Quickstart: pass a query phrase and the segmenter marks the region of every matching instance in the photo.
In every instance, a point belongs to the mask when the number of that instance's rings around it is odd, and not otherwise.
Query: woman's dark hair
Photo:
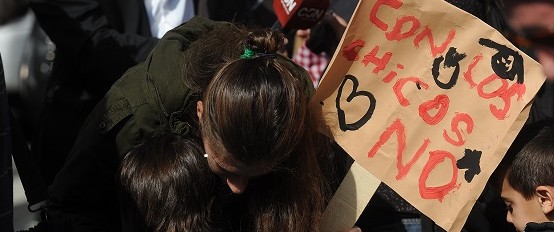
[[[506,179],[512,188],[523,195],[528,201],[535,195],[535,191],[538,186],[554,186],[554,124],[550,121],[543,122],[539,122],[541,126],[539,132],[525,137],[532,136],[525,140],[528,141],[516,155],[506,174]]]
[[[196,40],[190,44],[185,53],[185,62],[183,65],[184,73],[188,76],[182,80],[193,93],[201,95],[208,85],[214,76],[226,63],[232,59],[238,58],[243,52],[241,48],[244,47],[244,41],[247,31],[242,25],[227,23],[229,24],[219,24],[209,31],[203,34]],[[196,104],[194,104],[194,110],[196,110]]]
[[[203,34],[196,40],[189,45],[184,55],[183,72],[186,76],[182,78],[183,82],[191,92],[191,98],[190,103],[180,116],[182,120],[188,122],[192,125],[198,125],[198,118],[196,112],[196,102],[201,100],[203,93],[216,73],[230,60],[238,58],[242,54],[247,30],[239,24],[227,23],[229,24],[222,23]],[[200,138],[200,132],[193,126],[190,134]]]
[[[272,171],[254,181],[261,186],[246,189],[245,195],[250,195],[249,215],[254,222],[253,231],[317,231],[317,224],[324,206],[326,186],[324,178],[318,162],[318,147],[314,116],[307,107],[313,90],[308,73],[289,59],[276,53],[283,48],[285,41],[283,34],[269,29],[259,29],[251,31],[240,51],[246,48],[252,50],[251,56],[241,59],[237,56],[235,60],[228,62],[213,78],[204,93],[201,129],[203,140],[216,150],[225,151],[234,159],[246,165],[267,165],[274,167]]]
[[[155,134],[149,137],[142,143],[129,152],[122,162],[120,169],[120,182],[122,191],[123,213],[123,225],[127,228],[139,228],[144,227],[153,232],[207,231],[210,227],[210,216],[209,211],[211,198],[214,191],[214,176],[210,170],[199,142],[173,134],[163,132]]]

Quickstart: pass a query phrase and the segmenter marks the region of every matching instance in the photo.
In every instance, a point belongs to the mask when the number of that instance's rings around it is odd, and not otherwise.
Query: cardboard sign
[[[520,51],[495,30],[477,18],[441,0],[361,0],[354,14],[313,99],[312,106],[315,110],[321,110],[330,134],[359,164],[393,189],[409,202],[447,231],[459,231],[486,182],[520,129],[528,115],[528,111],[522,112],[531,101],[545,79],[540,65]],[[360,187],[365,183],[355,183]]]

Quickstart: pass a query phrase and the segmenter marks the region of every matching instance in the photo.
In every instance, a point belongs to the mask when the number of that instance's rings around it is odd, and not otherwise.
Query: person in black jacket
[[[81,125],[92,109],[104,95],[115,81],[129,68],[144,60],[157,42],[159,38],[153,32],[157,27],[157,21],[151,22],[144,0],[76,0],[72,1],[52,0],[30,0],[29,5],[34,12],[40,25],[56,45],[55,58],[46,94],[38,132],[34,137],[32,147],[36,157],[39,161],[44,179],[49,185],[63,164],[68,153],[74,143]]]
[[[10,114],[11,114],[8,102],[2,62],[2,58],[0,55],[0,228],[8,232],[14,231],[13,224],[13,179],[11,155],[10,142]]]

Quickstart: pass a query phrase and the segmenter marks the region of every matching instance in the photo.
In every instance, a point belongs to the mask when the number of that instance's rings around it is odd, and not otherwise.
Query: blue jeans
[[[406,230],[406,232],[422,232],[421,221],[421,219],[419,218],[408,218],[404,219],[401,219],[402,223],[404,226]]]

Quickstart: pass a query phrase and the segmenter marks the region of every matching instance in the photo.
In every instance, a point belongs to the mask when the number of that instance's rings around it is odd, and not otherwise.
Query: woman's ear
[[[535,192],[538,197],[539,203],[541,207],[544,214],[548,216],[549,215],[554,212],[554,192],[553,188],[554,187],[541,185],[537,187]]]
[[[197,114],[200,124],[202,120],[203,109],[203,105],[202,101],[197,101]]]

